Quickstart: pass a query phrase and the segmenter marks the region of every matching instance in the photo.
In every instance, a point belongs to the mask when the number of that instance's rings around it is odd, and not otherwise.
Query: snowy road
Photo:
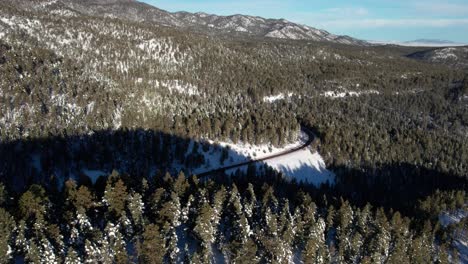
[[[297,147],[287,150],[271,155],[257,159],[254,159],[247,161],[216,169],[201,173],[197,175],[201,177],[211,175],[211,174],[223,172],[227,170],[238,168],[252,164],[265,161],[271,160],[280,157],[286,156],[292,153],[294,153],[305,149],[312,144],[315,139],[315,135],[308,129],[304,127],[301,127],[302,131],[306,134],[308,138],[307,139],[303,144]]]

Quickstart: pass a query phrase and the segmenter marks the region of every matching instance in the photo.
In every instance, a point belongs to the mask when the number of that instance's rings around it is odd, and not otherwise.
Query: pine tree
[[[119,219],[125,212],[126,200],[128,196],[126,187],[124,183],[120,178],[116,180],[115,176],[113,177],[109,177],[106,187],[103,199],[104,204],[108,205],[108,211],[115,219]]]
[[[26,250],[25,260],[30,263],[42,263],[41,260],[41,253],[39,248],[35,242],[36,241],[29,241],[29,246],[27,252]]]
[[[85,251],[85,257],[84,255],[85,262],[90,263],[98,263],[102,262],[106,263],[110,263],[111,259],[107,259],[107,262],[103,261],[103,258],[109,258],[109,255],[106,253],[102,253],[98,245],[87,239],[85,242],[84,253]]]
[[[137,231],[141,230],[143,223],[143,219],[144,205],[142,197],[139,193],[134,193],[129,196],[128,201],[128,209],[134,226],[136,230]]]
[[[282,241],[282,254],[281,259],[287,261],[292,260],[293,250],[293,242],[295,238],[296,234],[296,225],[295,220],[292,216],[290,211],[289,204],[288,200],[286,200],[281,212],[278,223],[279,225],[280,236]]]
[[[254,239],[248,238],[247,239],[244,243],[243,243],[238,251],[239,253],[232,258],[232,263],[241,263],[239,264],[246,263],[251,263],[253,264],[260,263],[260,259],[257,255],[257,246],[253,240]]]
[[[109,262],[107,261],[118,263],[128,263],[128,257],[126,249],[126,244],[122,235],[119,230],[120,226],[119,225],[115,225],[109,222],[106,227],[104,231],[104,235],[103,240],[101,245],[101,249],[103,254],[102,257],[104,258],[103,262]]]
[[[214,210],[209,203],[205,200],[199,209],[197,218],[193,230],[196,236],[200,241],[201,247],[201,251],[199,256],[203,263],[209,263],[212,256],[212,251],[211,247],[215,240],[215,233],[216,231],[212,221],[214,214]]]
[[[143,263],[155,263],[153,264],[163,263],[164,257],[166,251],[165,242],[156,225],[151,224],[146,226],[145,225],[145,230],[142,237],[141,247],[139,251],[139,260]]]
[[[184,175],[183,171],[180,171],[178,176],[173,185],[174,186],[173,188],[174,190],[180,198],[184,197],[184,196],[186,192],[189,187],[185,174]]]
[[[84,214],[93,206],[94,200],[92,195],[88,188],[85,186],[80,186],[76,192],[73,192],[71,195],[72,202],[74,206],[76,209]]]
[[[342,201],[342,204],[338,212],[338,225],[337,230],[338,250],[338,254],[344,258],[339,261],[349,262],[352,258],[351,248],[352,246],[352,237],[353,223],[354,213],[351,207],[347,201]]]
[[[0,206],[3,206],[7,199],[7,192],[4,185],[1,182],[0,185]]]
[[[67,264],[78,264],[83,263],[83,262],[80,257],[76,251],[76,250],[71,247],[69,247],[68,250],[64,263]]]
[[[17,231],[16,230],[15,246],[19,254],[20,253],[26,253],[28,245],[28,241],[26,237],[26,233],[28,230],[25,220],[20,220],[18,224]]]
[[[437,259],[437,263],[442,264],[447,264],[451,263],[450,261],[450,257],[447,250],[447,246],[446,245],[442,245],[439,247]]]
[[[272,212],[268,206],[264,216],[265,229],[261,235],[260,240],[262,245],[265,252],[264,256],[265,260],[270,263],[273,262],[277,262],[288,261],[282,258],[283,256],[283,248],[282,244],[283,242],[280,237],[278,231],[279,227],[278,222],[277,215]]]
[[[415,264],[430,263],[432,262],[431,255],[431,253],[429,249],[426,245],[425,237],[421,236],[412,240],[410,250],[410,262]]]
[[[6,211],[2,208],[0,208],[0,256],[3,256],[0,261],[0,262],[4,263],[8,262],[11,257],[12,249],[10,246],[11,238],[13,230],[14,230],[15,224],[13,217]]]
[[[370,242],[370,247],[372,254],[372,260],[379,262],[384,261],[388,258],[391,235],[390,234],[390,227],[385,213],[382,208],[379,208],[376,213],[374,224],[374,234]]]
[[[328,257],[328,250],[325,243],[325,229],[326,225],[324,220],[321,217],[317,221],[314,219],[310,220],[313,221],[310,225],[309,231],[307,233],[309,234],[306,241],[305,247],[303,253],[303,259],[304,263],[327,263],[329,258]]]
[[[168,232],[172,228],[174,228],[180,225],[181,208],[180,201],[178,195],[173,191],[170,196],[170,200],[164,203],[159,211],[158,219],[157,217],[156,221],[162,228],[163,232]]]
[[[27,219],[31,217],[35,217],[37,219],[42,219],[46,213],[46,211],[48,200],[44,188],[38,185],[32,185],[21,197],[19,201],[19,209],[24,219]]]
[[[247,188],[247,192],[246,197],[244,203],[244,210],[248,219],[252,220],[253,215],[257,205],[257,200],[254,189],[253,185],[250,183],[249,183]]]
[[[55,250],[50,241],[45,238],[42,238],[40,242],[40,247],[39,251],[40,253],[41,263],[58,263],[59,261],[58,257],[56,255]]]
[[[411,262],[408,255],[408,245],[410,240],[411,240],[408,236],[410,233],[408,229],[408,225],[401,216],[399,212],[393,214],[391,221],[391,228],[392,226],[391,236],[392,236],[390,248],[392,249],[389,254],[388,262],[394,264]]]

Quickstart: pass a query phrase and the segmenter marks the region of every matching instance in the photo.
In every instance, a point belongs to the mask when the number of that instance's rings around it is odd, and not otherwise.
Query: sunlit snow
[[[266,96],[263,98],[263,102],[267,102],[271,103],[275,102],[279,100],[284,100],[285,98],[289,98],[293,96],[294,95],[293,93],[289,93],[285,95],[286,94],[280,93],[276,95]]]
[[[200,149],[200,154],[204,155],[205,163],[203,166],[193,169],[191,173],[199,174],[205,172],[224,167],[237,164],[251,160],[257,160],[294,149],[303,145],[308,139],[306,133],[301,133],[300,138],[297,142],[280,147],[275,147],[270,144],[256,145],[240,143],[237,144],[225,142],[219,142],[219,148],[217,149],[212,146],[206,153]],[[308,147],[285,155],[257,163],[258,167],[265,164],[277,171],[282,173],[288,179],[294,179],[318,186],[323,183],[334,183],[334,174],[326,169],[326,164],[318,152],[312,152]],[[228,148],[229,157],[222,163],[220,162],[221,156],[221,148]],[[233,169],[227,171],[228,174],[233,174],[239,169],[245,171],[247,166]],[[192,145],[187,152],[191,152]]]

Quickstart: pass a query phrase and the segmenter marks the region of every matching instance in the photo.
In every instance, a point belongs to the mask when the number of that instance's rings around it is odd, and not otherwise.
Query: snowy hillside
[[[432,63],[442,64],[450,66],[454,68],[461,69],[468,69],[468,47],[464,47],[454,47],[440,48],[423,51],[418,52],[408,55],[409,59],[410,58],[416,59]]]

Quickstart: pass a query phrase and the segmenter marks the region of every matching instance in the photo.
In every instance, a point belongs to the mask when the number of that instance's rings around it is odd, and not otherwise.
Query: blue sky
[[[203,12],[221,15],[244,14],[260,16],[268,18],[284,18],[291,21],[327,30],[336,34],[345,34],[355,37],[368,40],[403,41],[425,38],[449,40],[462,43],[468,43],[468,0],[448,0],[442,1],[424,0],[324,0],[218,0],[139,0],[169,11],[176,11]]]

